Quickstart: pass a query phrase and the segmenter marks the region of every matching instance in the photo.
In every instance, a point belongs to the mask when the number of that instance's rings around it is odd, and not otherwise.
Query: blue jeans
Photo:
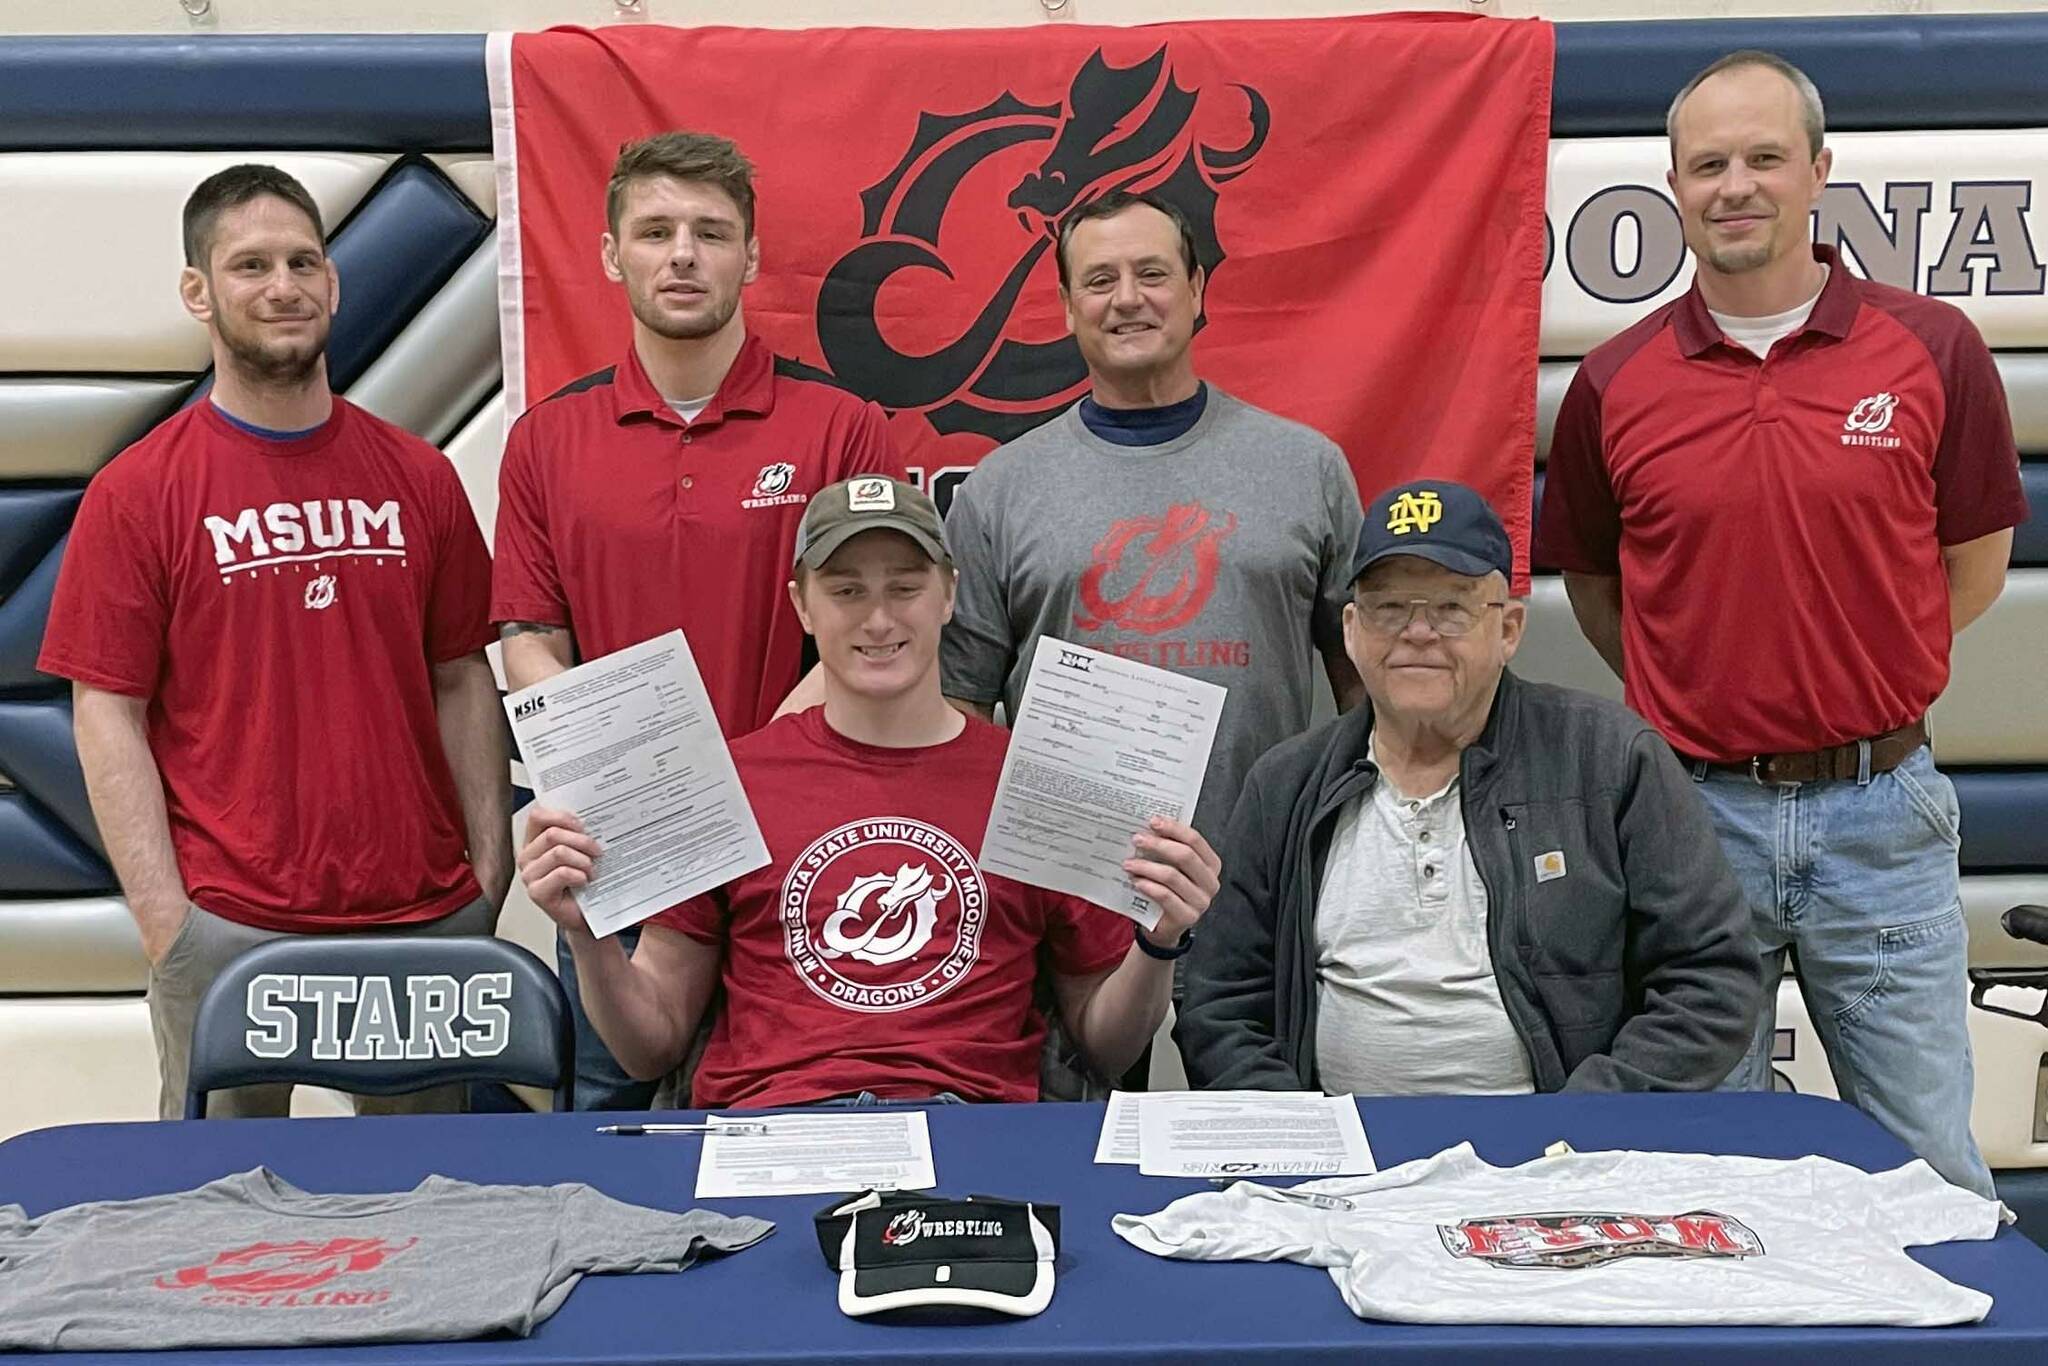
[[[952,1092],[941,1092],[928,1098],[884,1099],[869,1091],[863,1091],[854,1095],[835,1097],[811,1103],[811,1108],[829,1108],[864,1109],[895,1105],[912,1106],[935,1105],[962,1105],[970,1103],[964,1098]]]
[[[1966,1005],[1967,938],[1958,885],[1959,811],[1954,790],[1923,745],[1895,770],[1859,780],[1762,787],[1747,776],[1722,770],[1694,774],[1749,903],[1764,969],[1764,1008],[1752,1047],[1723,1084],[1725,1090],[1769,1090],[1778,986],[1787,949],[1795,956],[1799,986],[1842,1098],[1873,1116],[1955,1184],[1992,1197],[1992,1178],[1969,1130],[1974,1075]]]
[[[572,1107],[577,1110],[647,1110],[653,1102],[660,1081],[637,1081],[627,1074],[602,1041],[583,1006],[572,953],[557,932],[558,971],[573,1015],[576,1033],[576,1063]],[[636,925],[618,932],[619,943],[629,955],[634,951],[641,931]]]

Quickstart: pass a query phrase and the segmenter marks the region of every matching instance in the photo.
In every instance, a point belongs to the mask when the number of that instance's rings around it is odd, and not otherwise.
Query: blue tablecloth
[[[1984,1324],[1948,1329],[1756,1329],[1453,1327],[1364,1323],[1348,1313],[1324,1272],[1288,1264],[1167,1262],[1136,1251],[1111,1233],[1112,1213],[1152,1211],[1203,1183],[1141,1177],[1134,1168],[1092,1165],[1100,1105],[934,1107],[930,1120],[941,1190],[1050,1200],[1063,1205],[1063,1249],[1052,1306],[1036,1319],[959,1326],[892,1325],[843,1317],[809,1221],[826,1196],[703,1203],[776,1219],[779,1231],[755,1248],[679,1275],[591,1276],[531,1339],[327,1350],[158,1354],[147,1359],[250,1363],[790,1361],[1188,1361],[1481,1360],[1582,1365],[1597,1360],[1784,1363],[1826,1351],[1861,1366],[1938,1361],[2048,1363],[2048,1254],[2007,1228],[1995,1240],[1922,1249],[1913,1254],[1943,1275],[1993,1294],[1997,1304]],[[262,1163],[310,1191],[404,1190],[432,1172],[490,1184],[583,1180],[622,1200],[678,1210],[692,1206],[698,1138],[601,1138],[590,1114],[92,1125],[37,1131],[0,1144],[0,1203],[22,1203],[32,1215],[77,1202],[175,1191]],[[1790,1157],[1816,1152],[1876,1171],[1907,1161],[1906,1149],[1863,1115],[1833,1101],[1793,1095],[1365,1099],[1360,1103],[1369,1138],[1383,1167],[1469,1140],[1493,1163],[1526,1161],[1560,1138],[1583,1150],[1624,1147]]]

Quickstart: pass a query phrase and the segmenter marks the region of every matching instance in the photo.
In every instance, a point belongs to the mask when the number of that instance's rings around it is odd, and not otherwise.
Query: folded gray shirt
[[[488,1187],[432,1175],[408,1193],[314,1194],[300,1190],[263,1167],[185,1191],[133,1200],[80,1203],[31,1220],[20,1205],[0,1206],[0,1349],[115,1349],[289,1345],[454,1340],[501,1332],[525,1336],[557,1310],[585,1273],[682,1271],[703,1255],[746,1248],[773,1230],[769,1221],[697,1211],[678,1213],[625,1204],[582,1184]]]

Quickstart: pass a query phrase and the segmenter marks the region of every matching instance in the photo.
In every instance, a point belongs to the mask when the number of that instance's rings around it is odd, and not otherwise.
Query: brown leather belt
[[[1680,754],[1681,761],[1689,767],[1744,773],[1760,785],[1789,785],[1834,780],[1856,780],[1860,771],[1862,746],[1868,745],[1870,775],[1891,771],[1929,740],[1924,718],[1864,741],[1854,741],[1810,752],[1754,756],[1747,760],[1730,762],[1706,760]]]

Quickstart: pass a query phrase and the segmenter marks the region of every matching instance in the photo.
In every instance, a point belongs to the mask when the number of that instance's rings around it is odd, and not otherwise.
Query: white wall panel
[[[7,1060],[6,1086],[0,1088],[0,1140],[36,1128],[61,1124],[156,1119],[159,1088],[154,1045],[145,998],[137,995],[35,999],[0,998],[0,1057]]]
[[[487,542],[493,538],[497,506],[497,473],[504,443],[505,409],[503,397],[495,397],[454,437],[444,445],[444,453],[455,464]]]
[[[236,152],[180,153],[104,152],[0,154],[0,300],[0,371],[59,372],[197,372],[209,363],[205,331],[186,314],[178,297],[182,205],[197,182],[228,165],[259,158]],[[330,231],[376,181],[392,158],[381,154],[263,153],[260,158],[299,177],[320,206]]]
[[[494,160],[487,153],[468,154],[434,154],[429,157],[487,217],[495,219],[498,211]]]
[[[2033,454],[2048,453],[2048,352],[2002,354],[1995,357],[2006,389],[2018,447],[2023,452]]]
[[[191,381],[79,377],[55,379],[0,379],[0,480],[79,479],[88,477],[178,400]]]
[[[2006,935],[1999,919],[2014,905],[2048,905],[2048,874],[2024,873],[1965,877],[1962,881],[1962,894],[1969,930],[1969,960],[1972,967],[2023,967],[2048,969],[2048,947]],[[2048,1032],[2043,1032],[2043,1045],[2048,1047]]]
[[[1833,137],[1832,212],[1849,224],[1849,240],[1870,246],[1870,258],[1856,261],[1862,273],[1922,292],[1947,295],[1974,319],[1993,347],[2048,346],[2048,303],[2040,250],[2048,245],[2048,130],[1840,134]],[[1543,295],[1542,353],[1554,357],[1578,356],[1685,290],[1692,272],[1666,182],[1668,147],[1663,138],[1559,140],[1551,145],[1548,211],[1554,246]],[[1896,253],[1878,253],[1879,236],[1866,216],[1898,238]]]
[[[146,987],[148,967],[135,926],[124,899],[117,896],[0,901],[0,943],[6,946],[0,957],[0,994],[141,992]]]
[[[1536,464],[1540,467],[1546,464],[1558,411],[1578,367],[1577,360],[1540,362],[1538,373]]]
[[[1531,680],[1577,687],[1620,702],[1622,695],[1622,684],[1583,637],[1573,616],[1561,576],[1535,576],[1529,602],[1528,622],[1524,638],[1511,667],[1521,676]]]
[[[1974,1064],[1975,1091],[1970,1126],[1986,1161],[1993,1170],[2048,1168],[2048,1144],[2035,1141],[2040,1076],[2048,1031],[2034,1023],[1972,1009],[1969,1022]],[[2022,1011],[2039,1009],[2042,992],[2007,992],[2004,1003]]]
[[[2048,568],[2010,570],[2004,593],[1991,609],[1957,638],[1953,651],[1951,683],[1930,714],[1937,757],[1946,764],[2048,764]]]

